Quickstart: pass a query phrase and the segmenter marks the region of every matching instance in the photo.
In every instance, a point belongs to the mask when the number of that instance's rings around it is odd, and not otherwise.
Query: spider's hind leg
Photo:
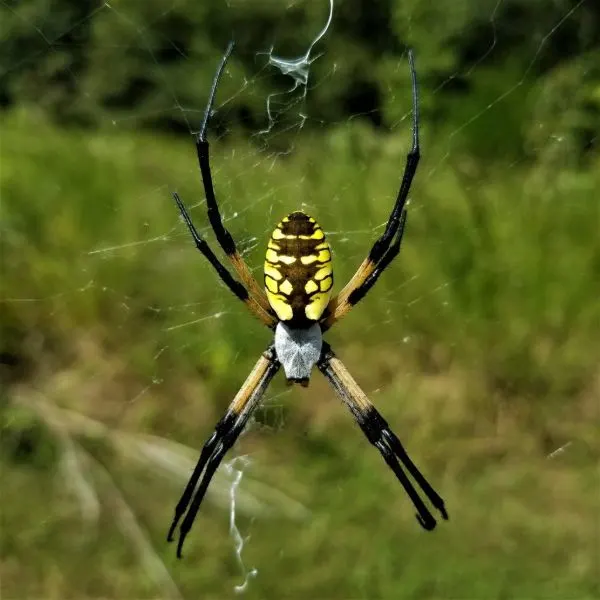
[[[230,261],[234,270],[244,286],[248,291],[252,300],[270,321],[269,327],[275,324],[275,319],[263,288],[258,284],[247,264],[239,252],[233,237],[224,225],[217,201],[213,183],[210,165],[210,149],[207,137],[207,130],[213,111],[213,106],[219,82],[234,46],[234,42],[230,42],[218,67],[214,77],[208,101],[200,131],[196,136],[196,144],[197,156],[206,199],[208,218],[218,242]]]
[[[404,171],[396,200],[383,233],[374,243],[369,253],[350,280],[339,293],[333,298],[329,302],[325,317],[321,319],[323,331],[327,330],[348,313],[366,294],[376,282],[383,271],[388,267],[399,252],[406,216],[406,204],[408,196],[420,159],[419,128],[419,100],[417,79],[413,52],[409,49],[408,56],[412,85],[412,97],[413,101],[412,114],[413,119],[412,132],[412,146],[406,157],[406,161]]]

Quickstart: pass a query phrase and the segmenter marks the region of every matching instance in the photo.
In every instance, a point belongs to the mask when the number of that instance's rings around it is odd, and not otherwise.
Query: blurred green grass
[[[328,339],[401,438],[419,466],[446,500],[451,519],[429,535],[420,530],[400,486],[317,374],[308,390],[287,389],[278,378],[250,431],[233,453],[251,452],[250,477],[301,501],[312,513],[303,521],[241,517],[242,532],[251,534],[243,559],[260,570],[245,595],[250,598],[594,598],[599,596],[598,462],[600,319],[599,162],[575,168],[550,155],[528,164],[488,164],[429,144],[412,191],[407,231],[401,256],[366,299]],[[151,549],[164,563],[185,597],[224,598],[241,582],[224,508],[204,506],[188,542],[185,560],[179,562],[163,539],[182,486],[134,465],[101,435],[84,435],[56,416],[72,410],[135,439],[149,433],[199,449],[269,338],[219,282],[191,244],[168,194],[176,188],[209,238],[193,144],[151,134],[56,129],[39,114],[22,111],[4,115],[0,155],[2,195],[2,351],[4,370],[2,457],[3,486],[2,535],[3,590],[6,597],[153,597],[173,591],[150,577],[118,507],[130,505]],[[241,139],[213,145],[214,179],[227,224],[260,277],[263,248],[275,222],[301,206],[321,222],[333,245],[337,288],[353,272],[384,225],[398,187],[409,135],[379,138],[361,124],[352,124],[302,140],[291,156],[268,156]],[[102,507],[96,526],[82,523],[75,503],[60,469],[66,439],[81,448],[82,472],[95,480]]]

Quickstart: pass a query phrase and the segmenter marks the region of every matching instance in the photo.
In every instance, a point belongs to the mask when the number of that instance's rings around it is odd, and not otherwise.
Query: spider
[[[218,241],[239,279],[235,279],[199,234],[178,194],[173,192],[173,197],[198,249],[208,260],[226,285],[262,323],[274,332],[273,340],[256,364],[202,449],[199,459],[177,505],[167,539],[173,542],[175,531],[182,517],[176,555],[181,558],[183,545],[195,519],[213,475],[227,452],[235,443],[274,376],[282,365],[288,382],[307,386],[313,367],[318,368],[350,411],[371,444],[377,448],[409,496],[417,512],[416,517],[423,529],[432,530],[436,525],[436,521],[403,469],[409,473],[444,519],[448,519],[443,499],[437,494],[409,457],[400,441],[323,338],[324,333],[347,314],[367,293],[399,252],[406,221],[405,204],[420,157],[418,131],[418,89],[413,53],[409,49],[408,56],[412,85],[412,148],[408,154],[399,192],[384,232],[372,247],[367,257],[341,292],[332,298],[333,276],[330,247],[321,228],[313,218],[301,212],[292,212],[277,225],[268,243],[264,268],[264,291],[258,284],[238,251],[231,235],[223,224],[215,196],[209,161],[209,145],[206,135],[218,83],[234,46],[230,43],[216,71],[201,128],[196,137],[196,147],[205,194],[209,221]]]

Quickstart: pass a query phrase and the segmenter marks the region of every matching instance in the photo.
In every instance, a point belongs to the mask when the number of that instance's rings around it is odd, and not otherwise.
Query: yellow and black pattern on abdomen
[[[301,212],[293,212],[282,220],[273,232],[268,244],[265,263],[265,286],[268,300],[280,320],[293,327],[307,327],[319,319],[327,306],[332,291],[333,277],[330,247],[321,228],[313,218]]]

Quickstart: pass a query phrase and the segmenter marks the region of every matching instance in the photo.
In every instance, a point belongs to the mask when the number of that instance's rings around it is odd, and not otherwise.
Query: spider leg
[[[419,133],[419,104],[418,87],[413,52],[409,49],[408,56],[411,75],[413,104],[412,111],[413,120],[412,127],[412,147],[406,158],[406,163],[401,183],[395,203],[383,233],[375,242],[370,251],[368,256],[361,264],[350,280],[337,296],[331,299],[326,311],[322,325],[324,332],[349,312],[353,306],[359,302],[375,283],[381,274],[398,254],[406,216],[405,205],[420,158]],[[372,278],[369,285],[363,288],[361,292],[357,292],[377,270],[377,274]]]
[[[203,447],[198,461],[175,509],[175,514],[167,536],[167,541],[173,541],[175,531],[182,517],[176,556],[181,559],[183,544],[192,526],[206,492],[214,474],[226,453],[233,445],[243,430],[249,418],[257,406],[272,379],[281,366],[276,358],[274,349],[271,345],[258,361],[229,407],[226,413],[216,426],[214,431]]]
[[[200,131],[196,137],[196,147],[200,170],[206,198],[208,218],[218,242],[232,264],[235,271],[250,294],[265,312],[272,314],[272,310],[263,289],[257,282],[238,250],[231,234],[224,226],[217,202],[213,184],[210,166],[209,144],[207,140],[206,133],[213,110],[213,105],[219,81],[235,44],[230,42],[221,61],[214,77],[209,98]]]
[[[173,197],[188,228],[194,240],[196,247],[208,260],[217,272],[221,279],[233,293],[237,297],[244,302],[250,311],[262,322],[269,327],[273,327],[277,320],[261,306],[248,292],[244,285],[237,281],[233,277],[227,269],[219,260],[211,249],[208,244],[200,235],[193,223],[182,201],[177,193],[173,193]]]
[[[404,232],[407,214],[406,209],[402,213],[399,228],[397,232],[396,237],[392,244],[383,256],[373,271],[366,278],[362,284],[350,292],[347,299],[348,310],[359,302],[375,284],[380,276],[387,267],[398,254],[400,250],[402,239]]]
[[[365,395],[343,364],[335,355],[328,344],[324,343],[321,357],[317,367],[326,377],[340,398],[348,407],[371,444],[377,448],[406,491],[417,511],[416,518],[423,528],[430,530],[436,526],[436,520],[424,503],[403,469],[403,466],[416,482],[434,507],[439,511],[443,519],[447,520],[448,516],[443,500],[434,490],[412,461],[398,438],[391,430],[388,424]]]

